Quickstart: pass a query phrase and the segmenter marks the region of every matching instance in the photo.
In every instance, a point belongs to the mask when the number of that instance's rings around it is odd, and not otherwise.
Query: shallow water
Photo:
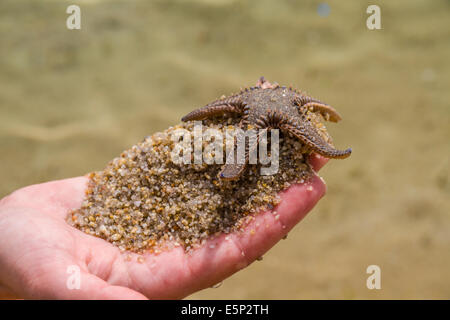
[[[446,1],[377,1],[381,9],[382,30],[369,31],[366,27],[368,1],[327,1],[330,11],[325,15],[318,11],[315,1],[157,1],[82,1],[82,30],[69,32],[65,26],[67,1],[30,1],[2,0],[0,4],[0,175],[0,197],[29,184],[80,175],[104,168],[107,162],[147,135],[177,123],[184,114],[222,95],[237,91],[242,86],[253,85],[261,74],[271,81],[293,85],[334,106],[345,119],[339,124],[327,124],[337,148],[352,147],[354,152],[349,159],[332,161],[320,173],[327,180],[328,194],[292,232],[258,262],[228,279],[218,288],[196,293],[192,298],[278,299],[283,298],[450,298],[450,214],[448,170],[450,55],[450,3]],[[368,290],[366,268],[373,264],[381,266],[382,290]]]

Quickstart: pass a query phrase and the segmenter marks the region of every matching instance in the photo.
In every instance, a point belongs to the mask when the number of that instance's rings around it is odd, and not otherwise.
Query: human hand
[[[70,210],[80,207],[85,194],[88,178],[80,177],[44,183],[23,188],[0,200],[0,298],[66,299],[178,299],[218,283],[251,263],[266,252],[289,232],[313,207],[325,193],[326,188],[319,176],[314,176],[310,183],[293,185],[281,194],[282,201],[276,209],[276,216],[269,211],[256,215],[243,232],[224,235],[208,240],[205,246],[187,254],[179,247],[157,255],[148,253],[143,255],[143,261],[139,262],[137,253],[121,254],[118,248],[105,240],[88,235],[70,226],[65,220]],[[71,290],[67,286],[67,281],[70,275],[67,271],[72,264],[80,268],[80,288]],[[328,160],[319,156],[313,155],[310,160],[312,166],[317,172]]]

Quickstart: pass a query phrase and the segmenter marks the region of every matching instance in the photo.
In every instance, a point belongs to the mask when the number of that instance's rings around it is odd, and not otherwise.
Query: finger
[[[68,287],[66,282],[65,286],[61,286],[61,282],[55,283],[54,282],[51,291],[41,289],[35,291],[40,293],[40,299],[44,298],[45,299],[84,299],[115,300],[148,300],[145,296],[138,292],[129,288],[121,286],[111,285],[94,275],[83,272],[80,275],[80,287]],[[62,279],[67,281],[68,277],[66,273]],[[53,276],[52,280],[56,278]]]
[[[140,287],[134,289],[146,294],[149,298],[166,299],[182,298],[196,291],[212,286],[245,267],[266,252],[289,232],[311,209],[324,194],[326,187],[319,176],[314,176],[308,183],[294,185],[280,194],[282,201],[275,211],[269,211],[256,215],[252,221],[240,232],[229,234],[223,234],[215,238],[208,240],[204,246],[185,255],[183,248],[176,248],[168,252],[164,252],[158,255],[145,254],[145,263],[129,265],[130,275],[142,274],[146,271],[153,276],[145,279],[133,279],[133,283],[139,283]]]
[[[243,268],[247,266],[265,253],[287,234],[314,206],[325,193],[326,189],[325,185],[318,176],[314,176],[309,183],[298,185],[294,185],[281,194],[282,202],[273,211],[269,211],[256,215],[252,221],[244,228],[243,232],[228,235],[223,235],[216,240],[209,240],[207,246],[202,251],[194,252],[190,262],[192,266],[191,269],[196,270],[198,276],[204,275],[205,279],[204,286],[209,286],[220,281]]]
[[[138,292],[126,287],[112,285],[83,269],[72,262],[68,263],[70,260],[63,259],[56,261],[50,266],[43,266],[39,273],[34,273],[34,277],[30,277],[21,285],[25,298],[40,299],[119,299],[138,300],[147,299],[145,296]]]
[[[18,190],[1,200],[3,208],[7,208],[10,206],[32,208],[46,213],[53,216],[65,218],[69,210],[78,208],[80,207],[85,196],[85,191],[87,186],[88,178],[84,176],[80,177],[54,181],[29,186]]]
[[[314,171],[318,172],[329,160],[329,159],[322,156],[316,153],[312,153],[309,157],[308,160],[309,164],[310,164]]]
[[[110,285],[103,280],[91,274],[84,273],[82,276],[83,291],[76,293],[77,298],[84,299],[90,299],[113,300],[148,300],[145,296],[138,292],[126,287],[120,286]],[[73,299],[72,297],[68,299]]]

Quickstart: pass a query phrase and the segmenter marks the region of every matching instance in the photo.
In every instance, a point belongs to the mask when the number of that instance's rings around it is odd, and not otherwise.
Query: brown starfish
[[[183,117],[182,121],[200,120],[230,112],[242,114],[242,119],[238,127],[246,131],[251,126],[257,129],[279,129],[296,137],[313,151],[327,158],[346,158],[352,153],[351,148],[344,150],[338,150],[324,140],[320,134],[307,118],[307,112],[318,112],[327,120],[337,122],[342,119],[334,108],[296,90],[270,83],[261,76],[255,87],[246,88],[239,93],[219,99],[201,108],[195,110]],[[259,141],[256,139],[246,150],[246,158],[244,164],[232,163],[226,163],[219,174],[220,179],[235,180],[243,173],[248,161],[249,150],[255,149]]]

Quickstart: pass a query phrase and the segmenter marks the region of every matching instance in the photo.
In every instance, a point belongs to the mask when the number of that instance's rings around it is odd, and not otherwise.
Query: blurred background
[[[260,75],[284,85],[293,85],[334,106],[343,116],[343,122],[327,125],[337,147],[353,147],[353,154],[349,159],[331,161],[321,172],[328,185],[328,194],[293,231],[258,262],[228,279],[218,288],[201,291],[189,297],[200,299],[333,299],[450,298],[450,204],[449,200],[450,80],[450,0],[359,1],[179,0],[174,1],[44,0],[0,0],[0,197],[26,185],[81,175],[104,168],[107,162],[146,136],[178,123],[184,114],[219,97],[255,83]],[[371,3],[381,7],[381,30],[368,30],[366,9]],[[72,3],[81,7],[81,30],[68,30],[66,9]],[[381,268],[381,290],[368,290],[366,268],[373,263]]]

